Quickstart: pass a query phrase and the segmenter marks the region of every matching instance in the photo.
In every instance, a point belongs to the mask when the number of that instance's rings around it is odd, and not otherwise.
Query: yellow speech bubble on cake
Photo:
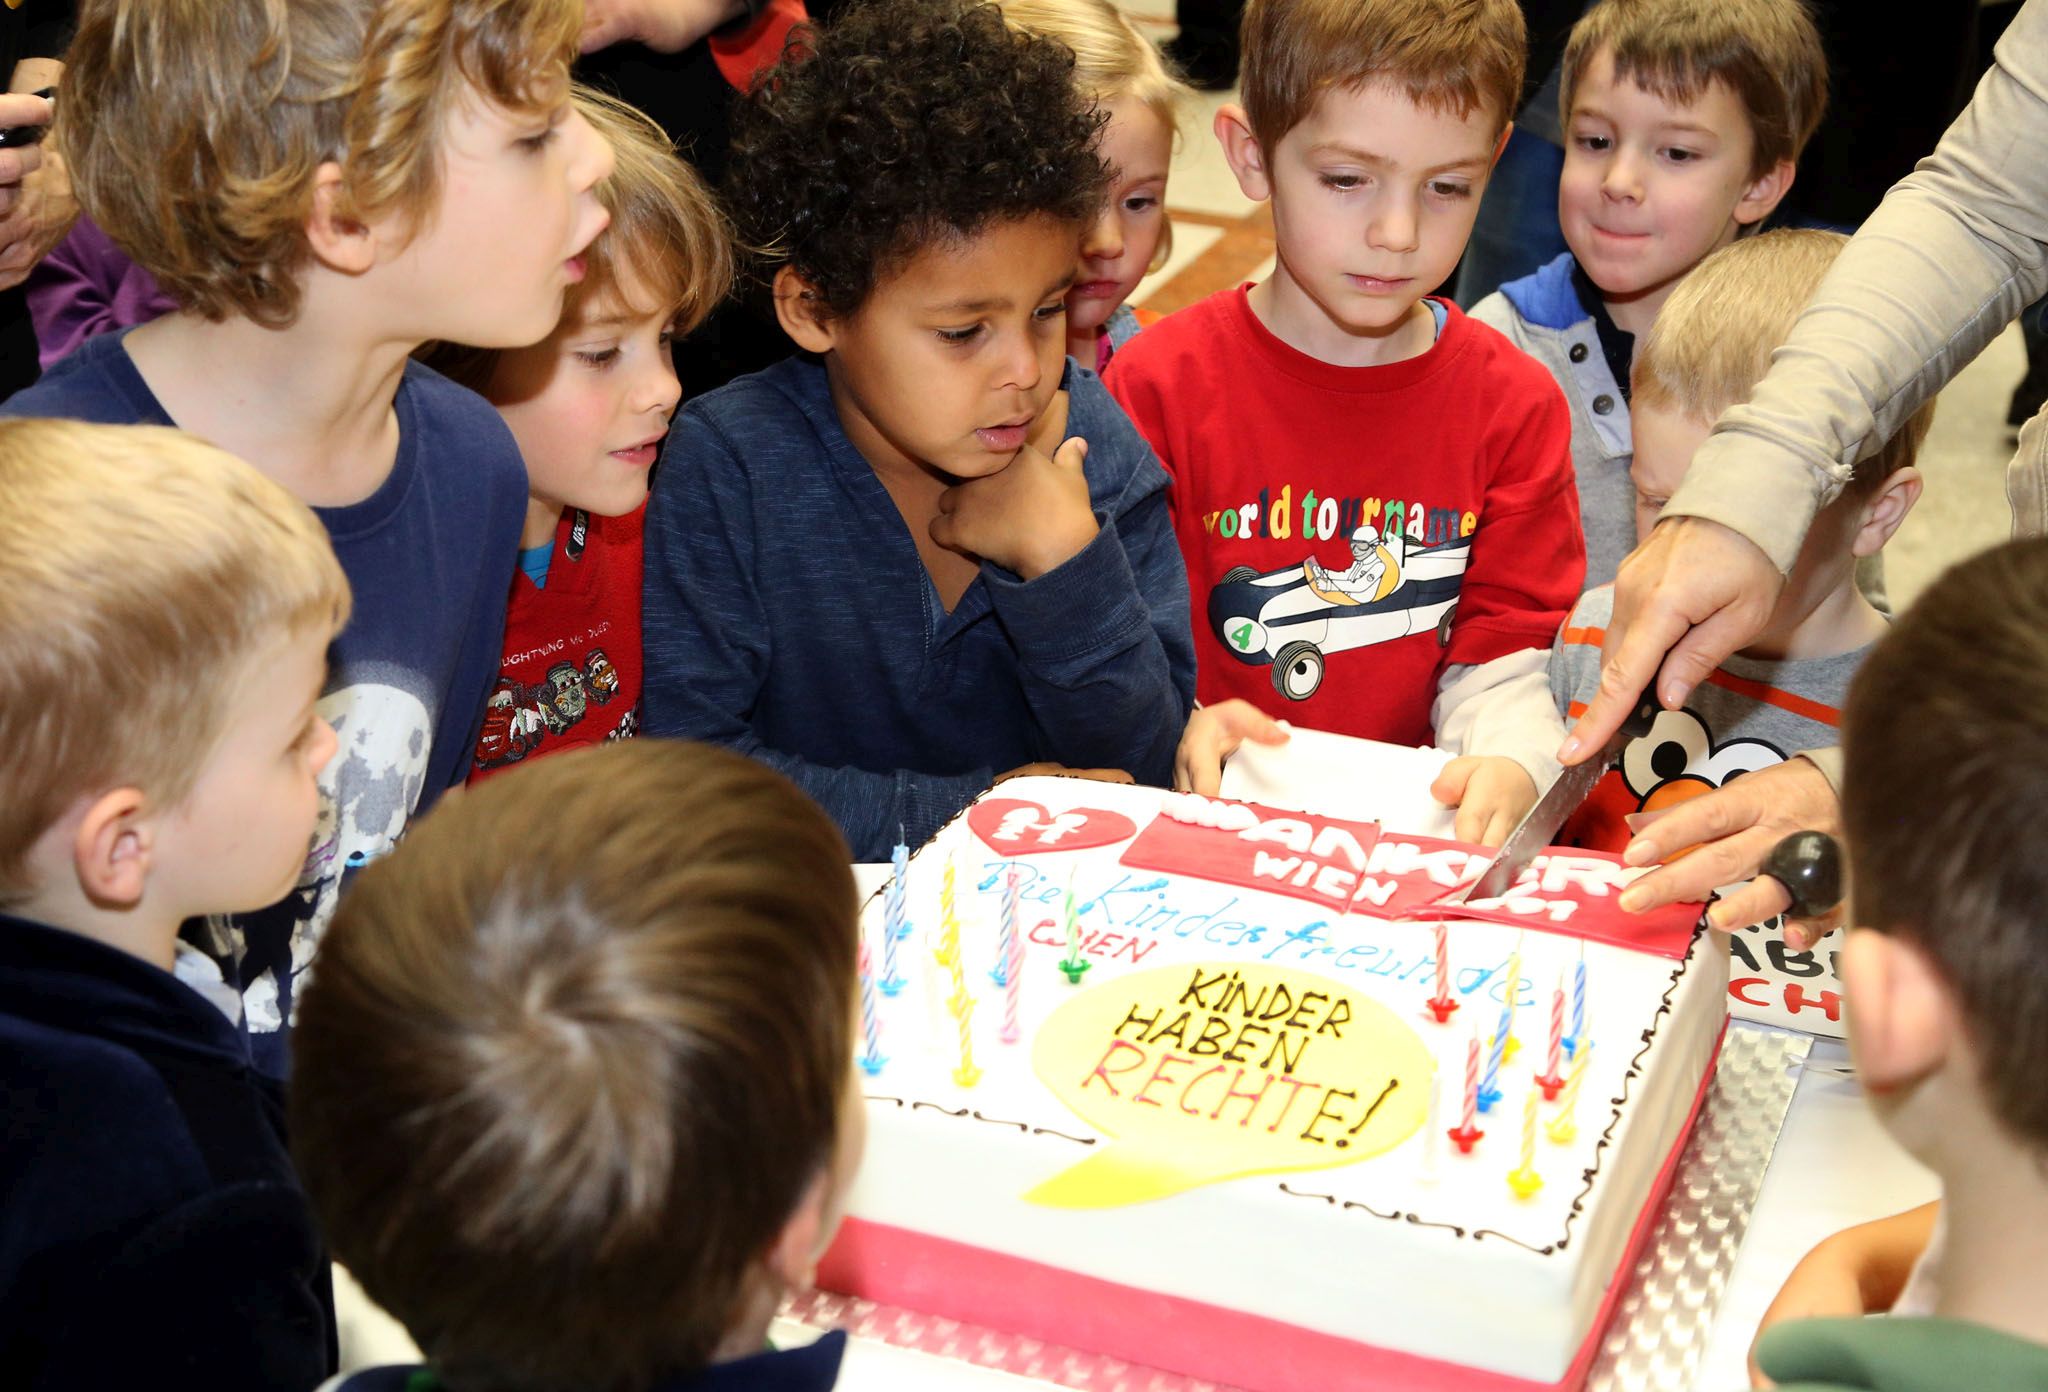
[[[1032,1063],[1039,1078],[1085,1122],[1112,1139],[1098,1152],[1025,1193],[1025,1201],[1060,1208],[1105,1208],[1143,1202],[1236,1176],[1342,1166],[1385,1152],[1411,1137],[1424,1122],[1434,1060],[1414,1030],[1386,1007],[1334,980],[1266,964],[1209,962],[1150,969],[1113,978],[1076,995],[1052,1014],[1036,1036]]]

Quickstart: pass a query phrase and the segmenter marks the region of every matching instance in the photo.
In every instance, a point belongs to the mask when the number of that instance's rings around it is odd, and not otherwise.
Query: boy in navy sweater
[[[279,1086],[256,1071],[229,1015],[241,1002],[214,971],[210,996],[180,980],[178,926],[189,915],[255,909],[272,902],[297,878],[318,816],[317,774],[336,751],[335,733],[314,707],[326,674],[325,650],[348,614],[349,590],[318,520],[285,490],[234,458],[173,430],[40,421],[0,421],[0,1127],[0,1365],[9,1388],[182,1387],[304,1390],[332,1370],[335,1354],[327,1263],[286,1152]]]
[[[857,859],[880,860],[900,836],[921,840],[1003,773],[1066,764],[1164,784],[1193,693],[1187,583],[1165,505],[1166,474],[1092,372],[1067,361],[1064,313],[1083,226],[1098,212],[1108,179],[1063,46],[1010,32],[996,8],[882,0],[842,15],[764,81],[739,119],[730,197],[742,244],[776,249],[775,300],[783,327],[806,354],[690,402],[670,438],[647,513],[644,634],[646,730],[725,743],[784,771],[838,819]]]

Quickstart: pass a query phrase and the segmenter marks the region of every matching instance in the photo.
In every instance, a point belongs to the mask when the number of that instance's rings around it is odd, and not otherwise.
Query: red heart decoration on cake
[[[1096,808],[1073,808],[1055,814],[1037,802],[999,798],[983,800],[968,811],[968,824],[975,834],[994,850],[1009,855],[1084,849],[1118,843],[1136,834],[1135,823],[1118,812]]]

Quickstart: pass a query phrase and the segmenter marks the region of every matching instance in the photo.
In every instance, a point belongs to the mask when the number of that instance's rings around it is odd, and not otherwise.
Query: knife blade
[[[1622,725],[1597,753],[1576,765],[1565,766],[1507,838],[1485,871],[1469,886],[1447,897],[1444,902],[1462,904],[1474,899],[1498,898],[1506,892],[1539,852],[1547,848],[1569,817],[1579,808],[1601,778],[1620,759],[1629,741],[1649,733],[1661,709],[1655,698],[1646,694]]]

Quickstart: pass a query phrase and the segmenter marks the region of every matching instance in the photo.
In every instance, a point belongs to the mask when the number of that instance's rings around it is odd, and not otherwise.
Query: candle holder
[[[1525,1200],[1532,1198],[1543,1186],[1543,1179],[1531,1166],[1521,1166],[1507,1175],[1507,1182],[1518,1198]]]
[[[1089,969],[1092,964],[1086,960],[1076,957],[1059,960],[1058,968],[1066,977],[1069,984],[1078,985],[1082,977]]]
[[[1450,1018],[1459,1008],[1460,1004],[1456,999],[1448,997],[1429,998],[1425,1003],[1429,1012],[1439,1024],[1447,1024]]]
[[[1478,1141],[1484,1138],[1484,1131],[1470,1125],[1462,1125],[1447,1132],[1450,1139],[1456,1144],[1461,1155],[1469,1155]]]

